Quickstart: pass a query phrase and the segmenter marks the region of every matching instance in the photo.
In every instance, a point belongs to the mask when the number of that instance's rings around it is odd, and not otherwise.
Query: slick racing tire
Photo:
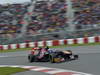
[[[30,54],[28,57],[29,62],[31,63],[35,61],[35,56]]]
[[[57,57],[50,56],[50,62],[53,63],[57,63],[61,62],[61,58]]]
[[[53,56],[50,56],[50,61],[51,63],[55,63],[54,58]]]
[[[74,60],[76,60],[80,57],[78,55],[74,55]]]

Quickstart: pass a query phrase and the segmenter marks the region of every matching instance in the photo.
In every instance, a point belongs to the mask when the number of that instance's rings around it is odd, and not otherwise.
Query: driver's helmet
[[[48,46],[44,49],[48,50],[50,48]]]

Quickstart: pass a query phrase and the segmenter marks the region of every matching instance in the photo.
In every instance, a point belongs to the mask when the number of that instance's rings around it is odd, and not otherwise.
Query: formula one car
[[[28,56],[28,59],[30,63],[35,62],[39,62],[37,61],[41,62],[40,61],[44,62],[42,61],[54,63],[67,61],[74,60],[78,59],[78,55],[73,55],[73,54],[71,50],[60,51],[62,50],[54,50],[46,48],[33,48]]]

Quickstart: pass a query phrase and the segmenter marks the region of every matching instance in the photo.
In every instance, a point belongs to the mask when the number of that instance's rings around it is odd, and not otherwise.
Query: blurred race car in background
[[[59,50],[49,49],[48,47],[44,48],[40,48],[36,47],[34,49],[33,47],[28,56],[28,59],[30,63],[35,62],[42,62],[40,61],[45,62],[49,62],[54,63],[61,62],[74,60],[78,59],[78,55],[74,55],[71,50],[67,50],[63,51]]]

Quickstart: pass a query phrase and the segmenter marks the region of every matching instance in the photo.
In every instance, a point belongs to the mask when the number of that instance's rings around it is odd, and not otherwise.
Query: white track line
[[[41,67],[40,68],[32,69],[30,69],[36,71],[45,70],[51,69],[53,68]]]
[[[23,56],[27,56],[25,55],[1,55],[0,57],[14,57]]]
[[[66,72],[66,70],[56,70],[47,72],[45,73],[54,74],[64,72]]]

